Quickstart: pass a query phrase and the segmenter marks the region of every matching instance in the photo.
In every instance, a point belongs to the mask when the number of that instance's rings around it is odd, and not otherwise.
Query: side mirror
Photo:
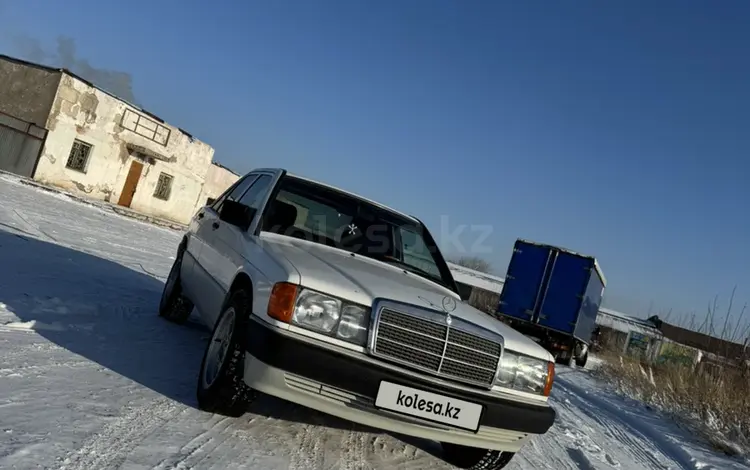
[[[250,207],[241,203],[227,199],[222,203],[219,215],[220,220],[235,226],[246,232],[251,224],[256,213],[256,209]]]

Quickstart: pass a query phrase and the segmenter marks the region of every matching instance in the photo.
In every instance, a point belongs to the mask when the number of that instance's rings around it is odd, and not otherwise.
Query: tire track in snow
[[[357,432],[353,429],[344,431],[341,442],[342,450],[341,466],[342,470],[361,470],[366,468],[365,464],[367,460],[367,447],[365,443],[368,438],[367,434]]]
[[[599,431],[614,441],[624,445],[623,448],[634,457],[636,461],[644,463],[644,468],[651,468],[659,470],[667,470],[671,468],[663,462],[657,455],[658,451],[650,441],[644,441],[624,430],[622,424],[617,416],[613,417],[600,411],[598,407],[594,407],[585,403],[583,397],[585,395],[581,389],[576,393],[560,384],[560,388],[567,397],[567,403],[563,405],[574,413],[594,421],[600,427]],[[577,431],[573,428],[565,426],[560,426],[569,436],[577,441],[581,439],[587,439],[586,435]]]
[[[91,365],[90,361],[84,360],[79,361],[57,361],[39,365],[24,365],[8,368],[0,368],[0,377],[19,376],[26,376],[41,377],[53,369],[60,369],[64,368],[69,369],[70,373],[75,373],[76,369],[89,369]]]
[[[226,432],[233,422],[233,418],[225,417],[216,414],[212,419],[217,420],[210,428],[202,432],[192,439],[180,449],[179,454],[165,459],[154,467],[154,470],[180,470],[194,468],[204,460],[211,452],[222,444],[229,434]]]
[[[48,340],[44,340],[37,342],[31,342],[20,346],[14,345],[15,347],[2,354],[0,365],[16,363],[16,359],[23,359],[27,360],[31,358],[35,355],[40,355],[47,354],[51,355],[54,353],[67,351],[66,349]],[[45,361],[50,358],[45,357]]]
[[[17,217],[28,226],[54,243],[58,243],[58,239],[48,234],[43,230],[36,225],[27,220],[25,217],[20,214],[17,210],[13,209],[13,211]]]
[[[86,440],[79,449],[67,455],[59,470],[89,470],[94,469],[117,468],[123,463],[133,449],[154,431],[176,415],[179,410],[179,406],[171,400],[161,397],[148,404],[131,408],[128,412],[106,425],[103,430]]]
[[[324,446],[328,439],[328,428],[321,426],[317,426],[313,424],[302,424],[299,430],[295,435],[295,446],[292,452],[289,470],[307,470],[312,469],[325,468],[325,450]]]
[[[577,420],[572,426],[570,422],[563,422],[557,425],[556,432],[562,434],[571,445],[563,449],[578,468],[587,468],[593,466],[596,461],[604,463],[614,468],[620,467],[620,463],[597,443],[589,434],[597,432],[579,420]]]
[[[626,449],[645,464],[653,468],[668,470],[672,468],[697,469],[696,461],[681,447],[672,442],[661,433],[648,424],[630,419],[628,410],[622,409],[617,409],[605,399],[588,393],[583,389],[564,379],[557,383],[576,407],[608,431],[616,441],[626,444],[621,448]],[[707,470],[711,467],[703,466],[701,470]]]
[[[417,439],[407,438],[410,442],[403,441],[392,435],[373,430],[365,440],[366,464],[363,468],[367,469],[380,468],[385,469],[390,468],[402,470],[421,470],[427,468],[439,469],[444,468],[453,468],[442,460],[433,456],[431,452],[440,454],[441,450],[437,442],[430,442],[431,453],[410,443],[419,441],[418,446],[426,445],[427,441]]]
[[[514,465],[521,469],[548,470],[581,470],[576,466],[572,465],[567,459],[562,458],[566,447],[563,439],[557,437],[555,428],[553,427],[549,435],[542,437],[533,437],[511,461],[510,468]]]
[[[0,222],[0,226],[5,227],[9,229],[13,232],[19,232],[26,235],[31,237],[34,238],[38,237],[38,234],[35,234],[22,229],[12,225]],[[18,234],[15,234],[18,236],[25,239],[25,238]]]
[[[568,448],[567,451],[569,457],[577,466],[579,470],[596,470],[590,459],[581,449],[575,448]]]

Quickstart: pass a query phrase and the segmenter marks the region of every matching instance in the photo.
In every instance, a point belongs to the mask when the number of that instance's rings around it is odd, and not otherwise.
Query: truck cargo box
[[[595,258],[577,253],[558,247],[520,239],[516,241],[498,306],[498,314],[571,336],[587,344],[591,338],[606,282]]]

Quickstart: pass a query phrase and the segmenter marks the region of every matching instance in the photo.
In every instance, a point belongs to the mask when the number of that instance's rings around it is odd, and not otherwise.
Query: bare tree
[[[472,256],[465,256],[457,259],[450,260],[452,263],[474,270],[489,274],[492,273],[492,267],[490,263],[483,259],[478,257]]]

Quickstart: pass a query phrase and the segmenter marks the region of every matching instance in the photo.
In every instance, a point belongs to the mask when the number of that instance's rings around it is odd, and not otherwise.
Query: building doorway
[[[125,207],[130,207],[132,200],[137,188],[138,183],[140,179],[143,168],[143,164],[137,161],[132,161],[130,168],[119,199],[118,204]]]

